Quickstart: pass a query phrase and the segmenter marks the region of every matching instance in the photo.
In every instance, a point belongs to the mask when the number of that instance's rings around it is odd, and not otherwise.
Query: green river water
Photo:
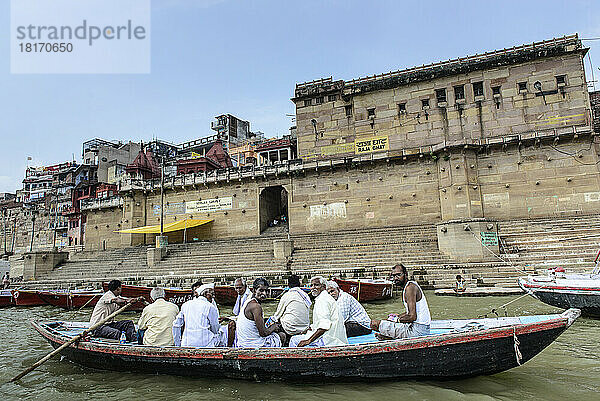
[[[317,384],[256,383],[243,381],[194,379],[171,376],[102,371],[84,368],[57,357],[49,361],[17,383],[4,384],[9,379],[51,351],[51,346],[30,327],[29,320],[38,319],[87,320],[91,310],[73,313],[50,307],[0,309],[0,383],[0,400],[34,399],[47,400],[184,400],[198,399],[219,400],[348,400],[363,399],[392,400],[512,400],[533,399],[556,400],[600,400],[600,320],[581,318],[551,345],[535,358],[522,366],[499,374],[456,381],[424,381]],[[457,298],[436,296],[431,292],[426,292],[433,318],[473,318],[488,312],[493,308],[518,297]],[[527,296],[508,306],[509,315],[524,315],[554,313],[560,311]],[[388,312],[401,312],[403,307],[399,299],[387,302],[365,305],[372,318],[386,317]],[[274,311],[276,304],[266,304],[267,313]],[[135,320],[139,315],[131,312],[126,315]],[[230,313],[232,309],[220,308],[222,314]]]

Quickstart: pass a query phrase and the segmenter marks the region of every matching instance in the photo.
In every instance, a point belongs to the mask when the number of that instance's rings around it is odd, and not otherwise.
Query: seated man
[[[108,284],[108,289],[98,301],[93,310],[90,320],[90,327],[100,322],[116,311],[132,299],[120,296],[122,288],[122,283],[118,280],[111,280]],[[137,342],[137,334],[134,323],[130,320],[118,321],[111,320],[95,329],[92,333],[93,336],[98,337],[119,340],[123,331],[128,342]],[[136,299],[139,301],[145,301],[143,296]]]
[[[336,300],[343,318],[347,337],[351,337],[369,334],[371,333],[370,325],[371,321],[365,309],[356,298],[345,292],[340,289],[338,284],[334,281],[326,281],[327,292]]]
[[[320,276],[316,276],[311,279],[311,292],[315,299],[313,313],[313,322],[309,330],[306,334],[293,336],[290,340],[290,347],[319,346],[332,346],[348,344],[343,318],[336,302],[326,290],[326,280]]]
[[[143,340],[143,345],[160,346],[170,346],[174,344],[172,329],[173,322],[177,316],[179,309],[175,304],[165,300],[165,291],[161,288],[153,288],[150,294],[153,303],[145,307],[138,322],[138,330],[144,331]]]
[[[289,290],[281,296],[277,309],[272,318],[275,322],[279,322],[284,332],[289,336],[305,333],[308,329],[310,322],[310,307],[312,303],[309,297],[300,287],[300,278],[296,275],[291,275],[288,279],[288,284]]]
[[[285,336],[283,333],[274,333],[279,327],[279,323],[273,323],[270,327],[266,328],[261,304],[267,297],[267,291],[269,284],[264,278],[257,278],[253,284],[253,297],[245,301],[238,316],[236,324],[236,346],[241,348],[246,347],[256,348],[269,347],[281,347]]]
[[[459,292],[465,292],[466,290],[466,283],[464,279],[463,279],[461,275],[457,275],[456,278],[455,286],[454,291],[458,293]]]
[[[186,302],[182,305],[181,310],[173,322],[172,327],[174,342],[174,346],[193,347],[221,347],[227,345],[227,329],[224,330],[219,323],[219,314],[217,309],[212,303],[214,295],[214,283],[202,285],[196,290],[198,297]],[[181,328],[185,326],[183,333]]]
[[[242,278],[237,278],[234,282],[234,288],[238,295],[235,304],[233,308],[233,314],[237,317],[239,315],[241,307],[246,301],[248,299],[252,298],[252,291],[248,287],[245,282]]]
[[[400,263],[392,268],[391,277],[395,285],[400,286],[403,290],[402,297],[406,312],[397,316],[394,322],[387,320],[372,320],[371,325],[372,329],[377,331],[382,335],[378,335],[378,339],[393,339],[408,338],[429,335],[431,318],[427,302],[424,294],[419,285],[414,281],[409,281],[408,273],[406,267]]]

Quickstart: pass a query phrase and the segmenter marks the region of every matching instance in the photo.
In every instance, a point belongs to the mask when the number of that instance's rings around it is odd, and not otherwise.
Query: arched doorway
[[[259,197],[259,218],[260,234],[266,231],[288,231],[289,224],[288,217],[288,192],[282,185],[277,186],[267,187],[261,190]]]

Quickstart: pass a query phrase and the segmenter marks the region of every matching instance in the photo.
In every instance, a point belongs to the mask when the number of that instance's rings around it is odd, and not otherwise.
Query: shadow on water
[[[188,400],[194,398],[221,400],[330,400],[368,399],[391,400],[406,398],[420,400],[482,400],[545,399],[550,400],[593,399],[600,390],[600,352],[597,346],[600,339],[600,320],[580,319],[540,355],[522,366],[499,374],[454,381],[433,382],[429,381],[330,383],[293,384],[199,379],[171,376],[101,371],[82,367],[60,358],[49,361],[17,383],[0,384],[0,395],[3,400],[24,399],[53,399],[86,400],[92,399],[119,400]],[[46,319],[89,320],[89,310],[78,313],[68,312],[49,307],[31,308],[6,308],[0,310],[0,337],[4,344],[0,351],[0,381],[3,383],[51,351],[51,347],[31,328],[28,321]],[[517,297],[456,298],[435,296],[432,292],[426,292],[433,318],[469,318],[489,313],[491,309]],[[509,306],[510,315],[522,315],[554,313],[559,311],[527,296]],[[403,306],[399,298],[388,302],[379,302],[365,306],[372,318],[384,318],[388,313],[403,311]],[[264,306],[267,315],[274,312],[277,304],[271,303]],[[130,311],[126,316],[135,321],[139,315]],[[231,308],[221,308],[222,315],[231,313]]]

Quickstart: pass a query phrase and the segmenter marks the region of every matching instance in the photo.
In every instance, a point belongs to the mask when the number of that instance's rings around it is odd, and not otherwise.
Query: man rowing
[[[378,339],[393,339],[408,338],[429,335],[430,331],[431,316],[425,296],[419,285],[414,281],[410,281],[406,267],[402,263],[395,265],[392,269],[391,274],[392,282],[403,289],[402,297],[406,312],[397,316],[394,321],[386,320],[372,320],[371,324],[371,328],[379,332]]]

